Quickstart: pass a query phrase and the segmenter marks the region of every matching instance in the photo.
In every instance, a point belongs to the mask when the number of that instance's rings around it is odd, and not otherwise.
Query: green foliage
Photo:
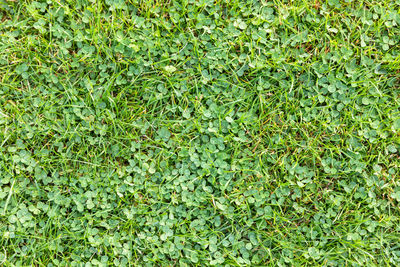
[[[400,266],[400,182],[400,74],[400,2],[335,0],[324,1],[136,0],[61,0],[57,1],[0,1],[0,248],[0,265],[13,266],[181,266],[204,265],[227,266]]]

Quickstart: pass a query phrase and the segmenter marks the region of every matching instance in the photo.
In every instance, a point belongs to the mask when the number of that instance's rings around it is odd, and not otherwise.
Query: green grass
[[[0,0],[0,265],[9,266],[294,266],[399,266],[400,262],[400,1],[299,0],[250,1],[242,0],[168,0],[110,0],[8,1]]]

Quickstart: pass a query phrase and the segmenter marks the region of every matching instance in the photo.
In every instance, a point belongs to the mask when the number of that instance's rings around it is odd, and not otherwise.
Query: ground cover
[[[60,0],[56,1],[0,1],[0,262],[7,266],[179,266],[205,265],[228,266],[389,266],[400,265],[400,169],[400,45],[400,1],[353,1],[349,0],[307,1],[184,0],[180,1]]]

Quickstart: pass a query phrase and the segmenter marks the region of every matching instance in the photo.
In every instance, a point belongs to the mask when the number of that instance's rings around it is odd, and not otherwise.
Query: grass
[[[395,266],[400,264],[400,169],[400,44],[400,1],[333,0],[325,1],[244,1],[240,0],[200,1],[114,0],[2,1],[0,5],[0,264],[7,266],[190,266],[205,265],[230,266]]]

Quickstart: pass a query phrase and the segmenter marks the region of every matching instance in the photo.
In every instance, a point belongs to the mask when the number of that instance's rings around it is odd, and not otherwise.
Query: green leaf
[[[167,128],[163,127],[159,129],[157,133],[158,133],[159,137],[165,140],[168,140],[170,138],[171,134]]]
[[[395,120],[394,119],[393,126],[394,130],[399,130],[400,128],[400,118],[399,118]]]

